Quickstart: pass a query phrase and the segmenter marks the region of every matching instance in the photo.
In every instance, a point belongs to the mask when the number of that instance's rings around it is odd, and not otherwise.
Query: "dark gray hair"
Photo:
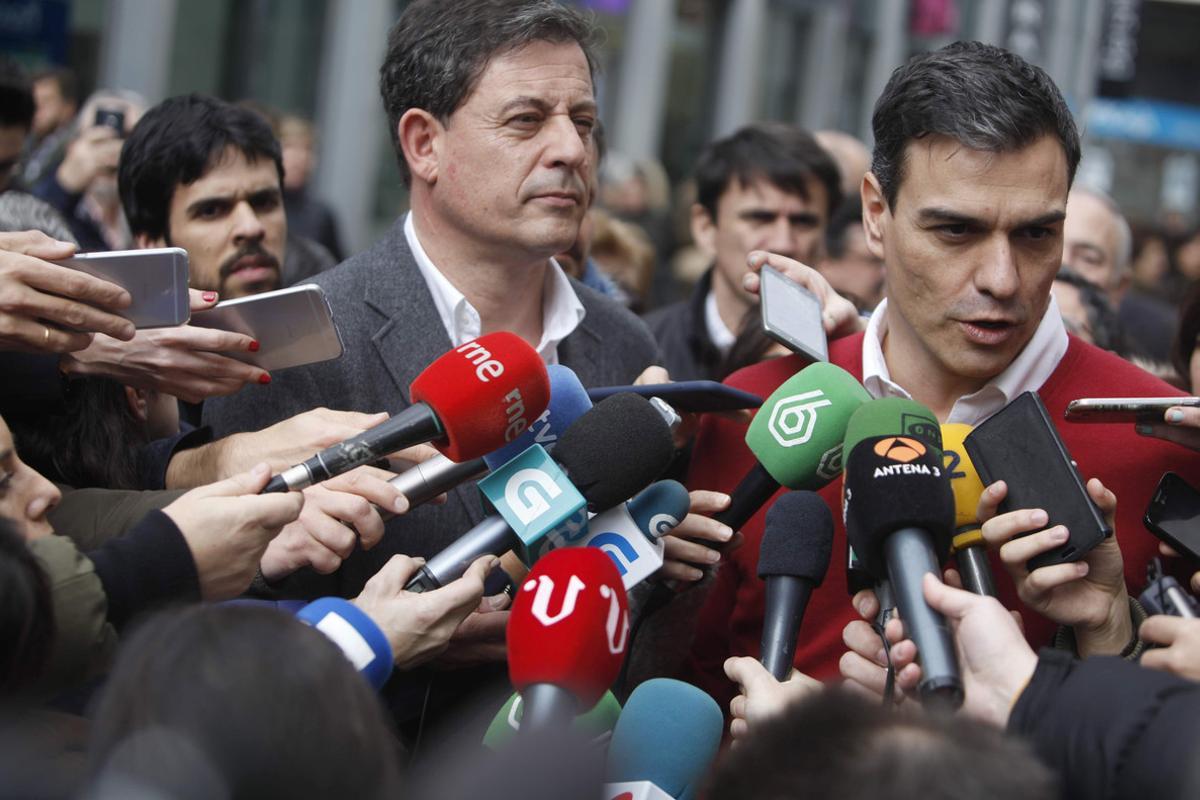
[[[1052,79],[1040,68],[1001,48],[976,42],[955,42],[934,52],[917,56],[894,71],[875,105],[872,122],[875,141],[872,168],[889,206],[893,208],[903,175],[906,148],[909,142],[931,135],[949,136],[970,149],[994,152],[1010,152],[1022,149],[1047,134],[1055,136],[1063,147],[1068,163],[1068,186],[1073,180],[1080,157],[1079,137],[1072,115]]]
[[[451,7],[441,0],[417,0],[407,7],[389,33],[386,56],[380,70],[380,90],[402,178],[407,186],[412,179],[397,136],[398,121],[409,108],[419,108],[444,121],[467,99],[492,59],[535,42],[575,42],[581,47],[593,75],[596,69],[595,46],[597,30],[589,18],[552,0],[456,0]]]

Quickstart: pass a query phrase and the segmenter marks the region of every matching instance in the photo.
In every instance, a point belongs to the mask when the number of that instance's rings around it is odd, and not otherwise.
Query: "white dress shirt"
[[[481,335],[481,320],[478,312],[463,295],[431,261],[416,235],[412,213],[408,212],[404,225],[405,236],[421,273],[433,297],[434,305],[452,343],[456,347]],[[542,337],[535,349],[547,364],[558,364],[557,345],[576,329],[585,316],[585,309],[575,293],[566,275],[556,261],[551,258],[544,280]]]
[[[728,328],[720,317],[715,294],[710,290],[707,295],[705,302],[705,320],[706,330],[710,340],[715,347],[722,355],[727,355],[735,342],[737,336]]]
[[[1023,392],[1039,389],[1058,366],[1068,347],[1068,337],[1057,303],[1051,293],[1049,305],[1031,340],[1006,369],[974,393],[962,396],[956,401],[946,422],[977,425],[998,411]],[[863,383],[871,397],[902,397],[911,399],[910,393],[892,381],[883,355],[882,344],[887,331],[887,300],[883,299],[871,317],[863,341]]]

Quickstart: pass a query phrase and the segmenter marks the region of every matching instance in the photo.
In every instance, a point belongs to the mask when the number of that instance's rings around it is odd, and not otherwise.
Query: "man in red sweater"
[[[888,299],[877,308],[866,331],[831,341],[830,360],[862,380],[872,397],[907,396],[929,407],[941,421],[977,425],[1026,390],[1037,390],[1053,418],[1061,421],[1068,401],[1089,396],[1166,396],[1180,393],[1129,363],[1067,335],[1049,289],[1061,262],[1066,201],[1080,153],[1077,131],[1061,95],[1045,72],[996,47],[958,43],[916,58],[895,72],[874,109],[874,162],[861,187],[865,231],[872,252],[886,261]],[[1115,523],[1124,562],[1125,583],[1133,590],[1143,586],[1146,562],[1157,553],[1155,542],[1139,521],[1161,472],[1175,470],[1194,483],[1200,481],[1200,461],[1191,450],[1138,435],[1132,425],[1062,423],[1058,427],[1082,474],[1112,491],[1119,500]],[[765,587],[755,574],[766,508],[742,528],[746,544],[725,559],[699,618],[686,676],[724,703],[737,691],[722,670],[727,656],[759,654]],[[844,652],[843,632],[857,616],[846,590],[845,533],[840,516],[840,480],[821,491],[836,519],[834,554],[827,576],[808,604],[794,661],[797,669],[819,678],[834,678]],[[745,426],[709,415],[698,433],[689,478],[690,488],[730,491],[755,461],[744,444]],[[793,356],[752,366],[729,377],[729,384],[765,397],[807,363]],[[1123,588],[1112,592],[1112,607],[1123,611],[1075,632],[1118,653],[1133,634]],[[1029,641],[1036,646],[1049,643],[1055,624],[1021,606],[1012,580],[993,556],[993,569],[1002,603],[1023,610]],[[1103,588],[1098,564],[1089,577],[1081,574],[1058,580],[1048,593],[1085,595],[1092,603]],[[805,268],[785,258],[752,254],[752,267],[766,262],[793,273]]]

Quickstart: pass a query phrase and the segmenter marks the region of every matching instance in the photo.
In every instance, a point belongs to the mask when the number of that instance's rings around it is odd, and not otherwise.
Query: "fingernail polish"
[[[1177,409],[1172,409],[1167,412],[1166,417],[1167,421],[1172,424],[1177,424],[1182,422],[1184,417],[1183,412]]]
[[[1152,426],[1148,424],[1144,423],[1139,423],[1135,425],[1135,429],[1138,434],[1145,435],[1150,435],[1152,431]]]
[[[272,380],[270,374],[265,373],[259,377],[258,382],[263,385],[269,384]]]
[[[218,293],[211,291],[202,293],[202,298],[204,302],[211,303],[216,301],[218,297]]]
[[[248,346],[248,350],[251,352],[259,352],[261,344],[256,340],[252,340]]]

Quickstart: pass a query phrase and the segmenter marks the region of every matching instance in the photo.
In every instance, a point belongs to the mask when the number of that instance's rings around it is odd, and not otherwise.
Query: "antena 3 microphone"
[[[567,725],[580,711],[594,706],[617,678],[628,645],[629,619],[626,594],[616,569],[606,555],[595,548],[565,548],[550,552],[531,569],[514,601],[507,628],[508,664],[511,683],[521,695],[525,708],[521,726],[522,731]]]
[[[731,507],[714,518],[737,531],[782,486],[794,489],[817,490],[837,477],[842,471],[843,443],[848,421],[856,409],[871,398],[862,385],[846,371],[832,364],[817,362],[805,368],[779,386],[765,401],[750,424],[744,441],[758,461],[731,494]]]
[[[672,800],[692,800],[718,751],[722,736],[724,721],[720,708],[708,694],[691,685],[677,680],[657,678],[643,682],[630,695],[614,729],[608,752],[607,782],[603,796],[608,800],[626,796],[637,798],[668,798]]]
[[[371,429],[328,448],[271,479],[263,493],[301,489],[415,444],[429,442],[452,461],[461,462],[480,457],[521,435],[548,406],[550,389],[546,368],[535,350],[514,334],[499,331],[468,342],[438,358],[415,379],[410,387],[413,405]]]
[[[942,433],[944,466],[951,483],[955,504],[955,532],[951,546],[965,589],[976,594],[996,597],[996,591],[986,546],[977,517],[978,503],[985,488],[965,448],[965,437],[972,431],[972,426],[963,424],[946,424],[941,426]]]
[[[844,514],[848,539],[863,568],[877,581],[889,580],[905,628],[917,646],[922,673],[919,691],[926,706],[953,709],[962,704],[963,689],[948,624],[925,600],[921,584],[925,572],[940,578],[940,566],[949,551],[954,519],[954,500],[940,452],[923,440],[896,430],[896,418],[886,407],[877,412],[874,401],[860,408],[847,430],[862,438],[848,451],[844,487]],[[878,435],[866,435],[873,429]]]
[[[793,491],[782,495],[767,512],[765,529],[760,547],[757,573],[766,584],[765,607],[760,659],[766,669],[780,681],[786,680],[791,671],[801,622],[812,589],[821,585],[829,565],[834,531],[832,515],[820,495],[807,491]]]

